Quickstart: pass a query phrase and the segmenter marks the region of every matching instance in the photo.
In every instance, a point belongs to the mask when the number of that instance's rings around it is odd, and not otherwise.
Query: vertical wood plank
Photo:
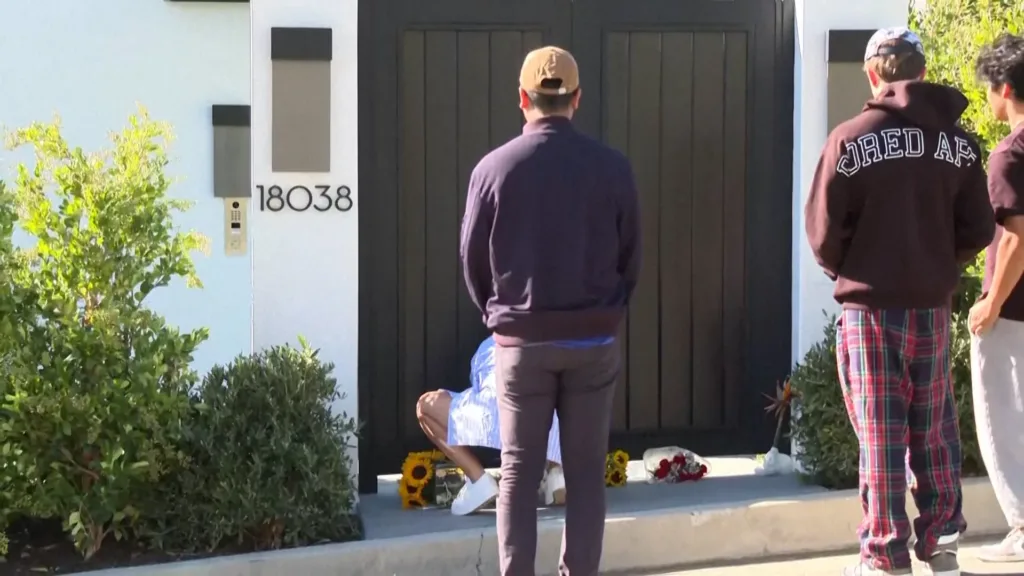
[[[629,67],[629,33],[613,32],[606,35],[605,40],[602,97],[604,115],[603,128],[603,136],[605,143],[628,155]],[[628,411],[628,390],[629,386],[628,369],[628,325],[629,321],[628,316],[621,325],[617,340],[622,350],[622,367],[616,387],[612,415],[612,431],[625,431],[629,428]]]
[[[492,148],[499,146],[521,133],[522,121],[522,114],[518,107],[518,95],[519,73],[523,62],[522,33],[518,31],[497,31],[490,34],[490,144]]]
[[[426,126],[425,152],[426,164],[425,185],[428,195],[424,213],[426,220],[426,369],[421,391],[458,385],[466,379],[464,373],[458,370],[457,327],[453,320],[457,318],[459,217],[458,208],[457,148],[457,33],[453,31],[427,31],[425,39],[425,103]]]
[[[658,279],[659,241],[660,138],[661,126],[661,33],[638,32],[630,34],[629,73],[629,133],[628,137],[629,157],[634,169],[640,201],[643,260],[646,264],[642,266],[638,283],[630,305],[629,342],[629,420],[631,429],[652,430],[659,427],[659,284]]]
[[[480,78],[488,78],[490,65],[489,50],[489,33],[484,31],[458,33],[457,92],[458,126],[458,185],[457,196],[458,204],[456,216],[460,222],[464,213],[469,177],[476,164],[489,151],[489,137],[488,130],[490,102],[481,88]],[[463,279],[461,264],[456,269],[456,286],[458,297],[458,339],[457,370],[462,380],[446,385],[451,389],[460,390],[469,386],[468,373],[472,356],[481,342],[488,334],[480,313],[471,300]],[[458,255],[458,245],[453,248],[453,254]]]
[[[426,224],[424,217],[426,206],[425,177],[425,101],[424,32],[404,32],[403,37],[401,59],[401,108],[399,137],[400,141],[400,171],[401,176],[399,230],[402,240],[402,253],[399,271],[401,293],[399,334],[401,342],[401,379],[398,405],[393,408],[400,412],[401,438],[406,440],[419,429],[415,416],[415,404],[421,392],[425,373],[425,305],[423,288],[426,282]]]
[[[724,113],[723,141],[726,152],[724,156],[723,207],[723,283],[724,421],[727,426],[739,425],[742,385],[745,375],[745,263],[747,132],[747,35],[741,32],[726,33],[725,52]]]
[[[660,343],[661,381],[660,422],[662,428],[682,428],[692,424],[691,253],[692,210],[691,205],[693,191],[691,184],[693,144],[692,112],[694,83],[693,70],[693,33],[672,32],[663,35],[662,67],[661,156],[661,175],[659,221],[661,310],[660,322],[661,336]]]
[[[694,241],[693,262],[694,339],[693,344],[694,371],[693,388],[694,426],[711,427],[720,425],[723,405],[723,185],[724,145],[723,141],[724,85],[724,33],[696,33],[694,41],[694,78],[698,80],[694,94],[694,141],[701,143],[693,149],[693,235]]]
[[[532,30],[530,31],[524,31],[522,34],[522,59],[529,52],[545,45],[542,31]]]
[[[544,46],[545,44],[542,32],[538,31],[524,31],[522,34],[522,58],[525,58],[526,54],[533,50]],[[525,118],[520,113],[519,118],[521,126],[525,124]]]

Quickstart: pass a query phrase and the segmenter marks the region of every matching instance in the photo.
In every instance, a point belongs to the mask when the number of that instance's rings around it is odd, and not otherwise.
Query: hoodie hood
[[[864,111],[875,109],[902,116],[910,123],[921,128],[942,129],[957,123],[969,103],[966,97],[958,90],[951,87],[923,81],[901,81],[888,84],[884,91],[865,105]]]

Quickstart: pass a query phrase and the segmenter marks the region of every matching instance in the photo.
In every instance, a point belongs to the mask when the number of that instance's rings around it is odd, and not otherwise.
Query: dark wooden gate
[[[645,447],[677,443],[707,454],[753,452],[770,442],[770,425],[761,413],[762,398],[788,370],[790,354],[790,273],[792,89],[792,31],[782,3],[769,0],[366,0],[360,3],[360,301],[359,406],[364,429],[360,445],[361,490],[375,491],[377,473],[397,471],[405,452],[427,446],[413,410],[420,393],[437,388],[463,389],[468,385],[469,359],[486,332],[463,287],[458,259],[458,234],[469,172],[487,151],[518,134],[522,123],[516,95],[519,66],[526,51],[549,43],[570,47],[580,64],[584,94],[576,125],[625,152],[633,163],[642,200],[645,264],[622,338],[626,362],[615,405],[613,443],[638,456]]]

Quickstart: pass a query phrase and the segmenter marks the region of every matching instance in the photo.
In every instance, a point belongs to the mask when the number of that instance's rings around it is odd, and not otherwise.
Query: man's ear
[[[923,68],[921,73],[919,77],[918,76],[918,80],[923,80],[926,78],[927,74],[927,67]]]
[[[870,85],[874,88],[878,87],[880,83],[880,79],[876,72],[871,69],[867,69],[866,72]]]
[[[1014,96],[1013,91],[1009,83],[1007,83],[1000,86],[999,93],[1002,98],[1009,100]]]
[[[531,105],[529,94],[521,88],[519,90],[519,95],[520,101],[519,105],[520,109],[524,110],[528,110]]]

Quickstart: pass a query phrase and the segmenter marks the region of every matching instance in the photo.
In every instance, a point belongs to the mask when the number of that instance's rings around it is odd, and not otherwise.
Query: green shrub
[[[211,550],[227,544],[266,549],[359,538],[361,529],[354,508],[354,481],[347,443],[357,431],[354,419],[331,413],[330,404],[339,398],[331,364],[323,363],[301,338],[302,349],[280,346],[249,356],[239,356],[227,367],[214,367],[199,386],[187,424],[182,451],[189,461],[169,482],[148,534],[157,547],[171,551]]]
[[[1017,0],[928,0],[925,11],[911,10],[910,23],[922,38],[927,52],[928,64],[928,79],[935,82],[955,86],[966,95],[970,103],[961,120],[962,127],[979,139],[986,154],[999,141],[1009,133],[1008,126],[992,117],[987,104],[987,87],[978,82],[975,73],[975,62],[980,50],[1004,32],[1019,34],[1024,32],[1024,4]]]
[[[835,317],[827,317],[823,340],[813,345],[801,362],[795,366],[790,378],[793,389],[800,395],[795,402],[795,417],[791,422],[792,439],[800,446],[800,453],[795,456],[812,482],[830,488],[845,488],[856,486],[858,477],[859,451],[857,439],[848,418],[839,381],[836,351],[836,326]]]
[[[171,215],[187,205],[167,198],[166,158],[163,146],[170,136],[166,126],[151,121],[143,110],[121,131],[112,135],[112,148],[93,154],[69,146],[61,134],[59,122],[32,125],[9,135],[10,148],[29,147],[35,152],[34,166],[19,165],[14,191],[20,228],[35,242],[29,250],[16,250],[5,244],[2,266],[9,282],[0,293],[0,310],[5,312],[0,341],[10,363],[0,382],[0,486],[5,491],[3,512],[6,521],[18,515],[61,519],[82,554],[92,557],[110,533],[120,540],[132,525],[153,486],[179,458],[175,448],[180,422],[188,407],[187,391],[198,379],[189,367],[194,349],[207,337],[204,329],[182,334],[143,305],[150,292],[182,277],[197,285],[190,253],[204,245],[202,236],[175,231]],[[0,216],[0,237],[9,237],[11,218]]]

